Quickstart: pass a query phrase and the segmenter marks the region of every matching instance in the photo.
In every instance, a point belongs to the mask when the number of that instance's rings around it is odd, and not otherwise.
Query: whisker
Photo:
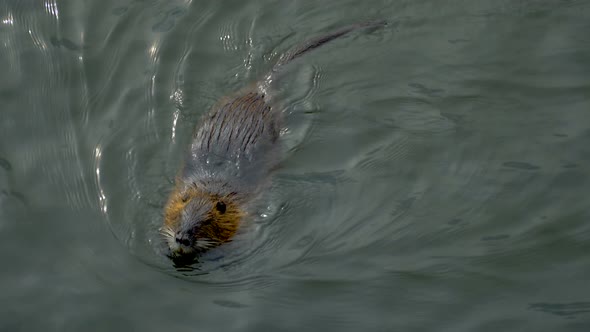
[[[196,241],[196,246],[202,249],[207,249],[213,247],[217,245],[217,242],[213,240],[209,239],[200,239]]]
[[[159,229],[159,232],[162,236],[171,238],[174,237],[174,233],[173,230],[168,227],[164,227]]]

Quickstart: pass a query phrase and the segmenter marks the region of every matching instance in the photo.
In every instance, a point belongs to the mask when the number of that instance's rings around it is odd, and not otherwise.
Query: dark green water
[[[590,1],[573,0],[355,1],[25,1],[5,0],[0,3],[0,213],[0,331],[590,331]],[[197,120],[217,99],[260,77],[288,47],[335,27],[371,18],[385,18],[393,24],[379,32],[353,35],[330,44],[293,63],[282,78],[277,103],[288,119],[283,138],[289,150],[263,199],[259,214],[248,221],[235,241],[209,254],[196,272],[176,271],[160,252],[157,230],[165,201]]]

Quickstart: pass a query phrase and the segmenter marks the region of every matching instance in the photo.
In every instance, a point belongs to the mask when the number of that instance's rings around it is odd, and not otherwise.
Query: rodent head
[[[232,199],[233,195],[221,196],[207,194],[191,186],[186,190],[173,192],[166,206],[164,222],[161,232],[164,236],[170,251],[169,255],[172,259],[193,258],[199,253],[219,245],[230,240],[236,232],[243,213]]]

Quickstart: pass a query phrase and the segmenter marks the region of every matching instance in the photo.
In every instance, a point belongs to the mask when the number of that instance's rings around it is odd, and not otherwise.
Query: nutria
[[[229,98],[225,98],[212,107],[211,111],[202,118],[193,135],[189,153],[181,170],[175,181],[175,187],[165,207],[164,224],[161,229],[170,251],[168,256],[174,260],[192,260],[199,253],[228,241],[234,236],[243,217],[248,214],[248,205],[256,197],[278,160],[278,140],[281,127],[281,112],[274,111],[270,104],[266,88],[281,67],[297,57],[328,42],[359,28],[371,28],[384,26],[385,22],[380,21],[351,25],[310,40],[284,54],[263,80]]]

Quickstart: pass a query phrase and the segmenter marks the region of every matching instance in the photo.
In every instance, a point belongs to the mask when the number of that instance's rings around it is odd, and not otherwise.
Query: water
[[[356,1],[157,1],[4,1],[0,6],[0,165],[0,282],[2,331],[163,331],[291,331],[307,329],[321,331],[588,331],[590,327],[589,207],[590,128],[590,1],[495,1],[373,1],[362,6]],[[284,73],[276,99],[289,121],[283,139],[289,150],[262,201],[259,215],[248,221],[235,241],[209,254],[197,271],[176,271],[161,253],[157,233],[163,206],[196,121],[219,98],[264,75],[281,53],[300,41],[342,25],[377,17],[392,21],[388,28],[369,34],[356,34],[328,45],[297,61]]]

